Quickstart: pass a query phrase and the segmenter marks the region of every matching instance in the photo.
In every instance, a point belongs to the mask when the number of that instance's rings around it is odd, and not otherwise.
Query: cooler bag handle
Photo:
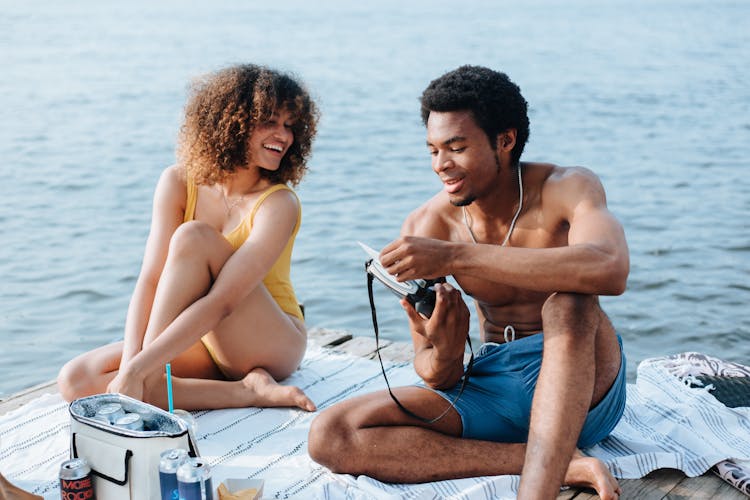
[[[84,455],[82,458],[87,459],[94,475],[120,486],[125,486],[128,482],[130,460],[134,453],[129,449],[124,449],[98,441],[95,444],[100,451],[114,452],[114,456],[101,457],[108,462],[111,460],[116,460],[116,456],[124,451],[123,459],[124,479],[119,480],[96,469],[96,465],[101,465],[100,460],[93,460],[93,457]],[[84,444],[88,436],[80,436],[76,433],[72,433],[72,446],[73,458],[79,458],[77,443],[77,437],[83,437]]]

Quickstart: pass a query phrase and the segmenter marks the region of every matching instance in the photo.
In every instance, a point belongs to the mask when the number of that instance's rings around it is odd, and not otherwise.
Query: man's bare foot
[[[579,450],[576,450],[571,460],[567,470],[563,484],[569,486],[585,487],[595,489],[602,500],[614,500],[618,499],[621,492],[620,486],[602,461],[596,458],[583,455]]]
[[[266,370],[259,368],[255,368],[244,377],[241,381],[245,388],[250,391],[249,397],[250,405],[262,407],[284,407],[295,406],[307,411],[316,411],[316,405],[298,387],[292,386],[283,386],[277,383]]]

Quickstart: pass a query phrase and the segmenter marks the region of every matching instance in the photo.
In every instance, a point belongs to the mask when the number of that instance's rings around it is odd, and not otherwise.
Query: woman
[[[295,186],[304,175],[319,114],[307,91],[290,76],[257,65],[242,65],[218,71],[193,85],[178,143],[178,163],[162,172],[154,197],[151,228],[140,273],[127,314],[124,342],[103,346],[75,358],[63,367],[57,380],[61,393],[67,400],[102,392],[118,392],[166,408],[165,363],[171,363],[175,406],[186,409],[258,406],[295,406],[313,412],[316,405],[298,388],[276,384],[297,369],[306,349],[306,328],[289,277],[292,246],[300,224],[301,206],[288,184]]]

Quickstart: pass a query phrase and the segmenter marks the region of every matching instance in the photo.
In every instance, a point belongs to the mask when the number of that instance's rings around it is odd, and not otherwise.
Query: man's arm
[[[464,347],[469,328],[469,311],[459,290],[447,284],[435,284],[436,298],[434,310],[429,319],[422,317],[407,300],[402,299],[401,303],[407,313],[415,354],[414,364],[415,370],[428,386],[438,390],[452,387],[458,382],[463,374],[463,365]],[[430,207],[432,200],[410,214],[402,225],[401,236],[412,236],[442,239],[448,238],[447,228],[434,214]]]
[[[551,248],[520,248],[495,245],[444,241],[406,236],[384,248],[381,260],[388,270],[403,280],[434,277],[455,274],[478,277],[490,281],[529,290],[548,292],[560,291],[599,295],[617,295],[624,292],[629,268],[629,258],[623,228],[607,208],[605,193],[597,177],[585,168],[565,169],[546,182],[542,192],[544,216],[561,217],[561,222],[568,225],[568,245]]]

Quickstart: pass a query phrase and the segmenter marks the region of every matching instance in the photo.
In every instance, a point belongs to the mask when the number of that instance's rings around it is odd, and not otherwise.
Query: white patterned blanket
[[[636,384],[628,386],[626,413],[610,438],[585,451],[604,460],[618,478],[638,478],[658,468],[668,467],[682,470],[689,476],[701,475],[717,463],[722,476],[750,495],[750,407],[729,409],[720,403],[704,388],[690,388],[686,383],[699,374],[750,376],[750,369],[696,353],[646,360],[639,366]],[[264,498],[389,499],[480,499],[515,498],[519,476],[495,476],[413,485],[384,484],[369,478],[333,474],[310,459],[306,451],[308,429],[314,414],[288,409],[244,409],[195,412],[199,450],[212,466],[215,486],[230,476],[265,479]],[[59,499],[57,474],[60,463],[68,457],[69,421],[67,406],[58,395],[48,395],[0,418],[0,472],[16,485],[49,499]],[[376,362],[317,348],[310,348],[300,369],[286,383],[301,386],[322,409],[351,396],[383,388],[382,374]],[[392,385],[412,384],[417,378],[409,364],[387,364]]]

